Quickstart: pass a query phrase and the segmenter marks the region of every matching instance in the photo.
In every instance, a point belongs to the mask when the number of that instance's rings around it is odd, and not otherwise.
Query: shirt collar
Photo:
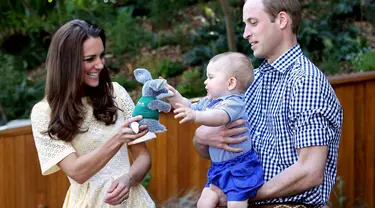
[[[295,62],[299,56],[303,54],[299,44],[297,44],[291,48],[273,62],[274,63],[269,64],[266,59],[265,59],[259,67],[259,70],[263,72],[265,72],[269,71],[273,69],[280,72],[281,73],[285,73]]]

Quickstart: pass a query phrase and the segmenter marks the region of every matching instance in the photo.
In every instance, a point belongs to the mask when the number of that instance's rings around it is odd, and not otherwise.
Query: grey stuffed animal
[[[142,115],[143,118],[138,124],[134,122],[130,125],[134,132],[138,133],[138,125],[147,125],[149,132],[158,133],[166,131],[166,127],[159,123],[159,112],[163,112],[168,113],[171,109],[171,105],[159,99],[171,96],[173,95],[173,92],[169,91],[166,85],[166,79],[153,79],[150,73],[147,69],[141,68],[137,68],[134,72],[135,77],[138,82],[143,83],[142,93],[142,97],[138,101],[133,112],[132,116]]]

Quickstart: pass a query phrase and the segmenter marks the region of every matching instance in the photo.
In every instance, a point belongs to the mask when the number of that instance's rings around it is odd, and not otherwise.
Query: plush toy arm
[[[152,110],[158,110],[159,112],[161,111],[166,113],[170,111],[171,109],[171,105],[163,101],[159,100],[154,100],[150,102],[147,107]]]

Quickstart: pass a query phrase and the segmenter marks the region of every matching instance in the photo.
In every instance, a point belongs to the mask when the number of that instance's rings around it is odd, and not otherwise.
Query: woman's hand
[[[240,152],[243,150],[240,148],[233,148],[227,144],[233,144],[242,142],[249,138],[245,136],[236,138],[232,138],[232,137],[243,133],[249,130],[245,127],[238,127],[241,125],[245,124],[246,121],[242,119],[239,119],[227,125],[219,127],[214,127],[200,126],[196,131],[194,139],[194,143],[201,145],[210,146],[226,150],[232,152]]]
[[[117,179],[113,181],[110,187],[107,191],[107,194],[104,199],[104,202],[109,204],[112,205],[117,205],[122,203],[128,199],[131,186],[130,178],[128,174],[124,174],[124,175]]]
[[[143,118],[140,115],[138,116],[127,119],[121,127],[116,135],[116,139],[117,139],[122,143],[128,143],[133,141],[147,134],[148,130],[147,126],[145,125],[140,126],[139,129],[139,131],[136,135],[130,127],[130,123],[139,121]]]

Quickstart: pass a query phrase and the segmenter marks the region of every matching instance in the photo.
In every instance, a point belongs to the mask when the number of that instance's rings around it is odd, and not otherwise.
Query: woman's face
[[[90,38],[86,40],[83,44],[83,63],[84,79],[84,83],[89,86],[91,87],[95,87],[99,85],[99,75],[104,66],[105,62],[104,57],[104,48],[103,43],[100,37],[95,37],[97,38]]]

